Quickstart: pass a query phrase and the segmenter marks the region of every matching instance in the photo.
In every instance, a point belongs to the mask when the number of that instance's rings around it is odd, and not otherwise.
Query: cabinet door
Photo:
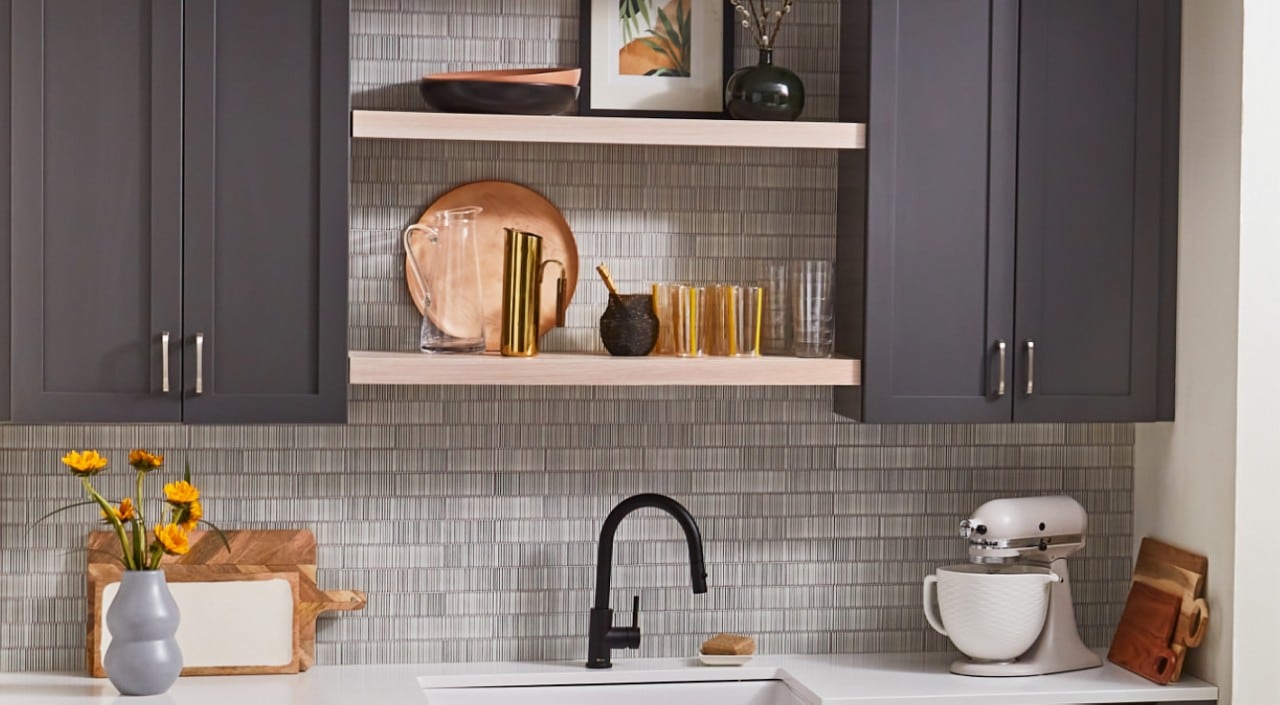
[[[180,372],[175,348],[169,394],[163,393],[162,334],[168,330],[176,346],[181,330],[180,198],[181,6],[167,0],[12,0],[9,39],[12,50],[9,183],[11,210],[7,226],[12,240],[12,387],[14,420],[32,422],[127,421],[175,421],[180,419]]]
[[[1016,89],[1016,0],[874,0],[871,5],[866,268],[866,306],[863,398],[865,422],[994,422],[1011,420],[1013,280]],[[1003,395],[999,345],[1006,345]]]
[[[346,411],[347,196],[349,120],[348,77],[348,8],[346,0],[186,0],[185,183],[185,343],[187,379],[183,419],[189,422],[343,422]]]
[[[11,20],[12,0],[0,0],[0,293],[7,297],[8,305],[0,305],[0,421],[9,421],[12,413],[10,389],[10,317],[13,298],[10,283],[10,223],[10,175],[11,115],[10,72],[12,63]]]
[[[1021,421],[1155,421],[1162,370],[1172,371],[1172,344],[1160,344],[1173,301],[1171,265],[1176,236],[1177,49],[1179,5],[1165,0],[1023,0],[1021,13],[1018,197],[1017,332],[1018,380],[1014,419]]]

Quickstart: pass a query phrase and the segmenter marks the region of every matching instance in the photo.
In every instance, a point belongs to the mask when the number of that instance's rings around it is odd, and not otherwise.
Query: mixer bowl
[[[1042,631],[1048,610],[1050,586],[1061,578],[1046,568],[1023,565],[1001,566],[959,564],[939,568],[934,575],[926,576],[924,583],[924,612],[931,626],[951,639],[956,648],[975,661],[1011,662],[1031,648]]]

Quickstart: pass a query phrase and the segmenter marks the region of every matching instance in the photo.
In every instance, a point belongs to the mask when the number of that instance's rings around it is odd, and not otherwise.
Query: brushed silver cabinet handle
[[[1033,340],[1028,339],[1025,344],[1027,353],[1027,378],[1025,394],[1030,397],[1034,392],[1035,368],[1035,344]]]
[[[195,335],[196,358],[195,365],[195,388],[194,393],[197,395],[203,395],[203,358],[204,336],[202,332]]]
[[[170,335],[170,331],[163,331],[161,336],[162,356],[162,393],[167,394],[170,392],[170,363],[169,359]]]
[[[1003,397],[1006,392],[1007,368],[1007,343],[1003,340],[996,340],[996,347],[998,354],[998,381],[995,394],[997,398]]]

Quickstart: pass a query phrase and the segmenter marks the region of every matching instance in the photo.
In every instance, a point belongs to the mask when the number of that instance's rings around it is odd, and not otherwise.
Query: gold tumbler
[[[553,263],[560,267],[560,276],[557,281],[556,314],[556,326],[564,326],[564,304],[567,286],[564,265],[557,260],[542,261],[542,236],[506,227],[506,236],[504,250],[502,321],[500,351],[503,356],[516,357],[532,357],[538,353],[540,313],[540,293],[545,265]]]

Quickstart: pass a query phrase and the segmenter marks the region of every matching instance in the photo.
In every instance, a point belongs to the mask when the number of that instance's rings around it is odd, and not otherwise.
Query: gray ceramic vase
[[[151,571],[127,571],[123,573],[119,589],[107,612],[106,621],[112,638],[103,659],[103,665],[112,684],[124,695],[154,695],[166,692],[178,678],[183,664],[181,652],[175,637],[181,614],[167,586],[164,571]]]

